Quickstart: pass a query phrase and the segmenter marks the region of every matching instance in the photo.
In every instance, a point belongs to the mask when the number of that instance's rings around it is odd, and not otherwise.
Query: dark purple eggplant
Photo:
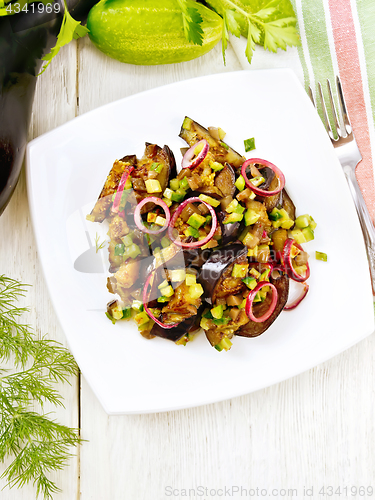
[[[35,91],[36,79],[42,64],[41,58],[55,45],[61,24],[63,9],[63,4],[61,1],[61,13],[47,13],[45,8],[41,13],[37,7],[42,3],[34,3],[35,11],[23,12],[10,16],[0,17],[0,216],[4,210],[17,184],[24,157],[33,100]],[[97,0],[67,0],[68,9],[76,20],[83,20]]]
[[[233,197],[236,190],[235,183],[236,180],[234,171],[232,167],[227,163],[224,168],[224,169],[220,171],[218,175],[216,175],[214,182],[215,187],[219,189],[223,196],[224,197],[229,196]]]
[[[214,250],[202,267],[198,280],[203,286],[205,293],[205,300],[211,304],[215,302],[215,290],[222,275],[226,268],[242,257],[247,255],[247,247],[239,243],[234,243]]]
[[[151,336],[155,336],[170,340],[175,342],[181,339],[185,335],[189,333],[195,333],[200,328],[199,323],[201,314],[204,308],[202,305],[198,310],[196,315],[188,318],[173,328],[165,329],[155,323],[152,328],[150,334]]]
[[[222,235],[222,239],[221,241],[222,245],[226,245],[231,242],[235,241],[240,231],[241,223],[237,222],[226,224],[222,223],[228,214],[226,212],[220,211],[217,215],[221,230]]]
[[[192,146],[200,140],[205,139],[209,143],[210,151],[216,159],[214,160],[223,164],[227,162],[235,168],[239,169],[245,160],[245,158],[223,142],[217,140],[210,134],[208,130],[196,122],[189,118],[185,117],[179,136],[186,141],[189,146]]]
[[[250,321],[235,332],[235,335],[246,337],[257,337],[266,331],[276,319],[282,311],[288,299],[289,287],[289,279],[285,274],[281,274],[277,279],[270,277],[270,282],[273,283],[277,290],[278,294],[278,301],[275,309],[269,319],[264,322],[257,323],[257,322]],[[265,302],[258,303],[253,305],[253,309],[255,316],[260,316],[266,312],[269,308],[272,297],[268,293]]]
[[[285,189],[283,189],[282,192],[281,208],[285,209],[288,215],[291,219],[295,220],[296,216],[295,211],[296,213],[296,209],[294,204],[290,197]]]

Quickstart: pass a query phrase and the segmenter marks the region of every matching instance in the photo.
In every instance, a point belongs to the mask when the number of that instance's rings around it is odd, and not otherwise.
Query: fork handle
[[[364,238],[369,264],[371,279],[373,295],[375,298],[375,228],[358,184],[355,173],[356,164],[354,165],[350,165],[344,166],[344,171],[355,205],[361,226]]]

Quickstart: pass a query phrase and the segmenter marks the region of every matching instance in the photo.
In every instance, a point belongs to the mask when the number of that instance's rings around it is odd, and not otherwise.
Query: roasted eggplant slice
[[[235,184],[235,180],[236,180],[234,171],[232,167],[227,163],[226,164],[223,170],[219,172],[219,173],[215,178],[214,183],[215,187],[219,189],[223,196],[222,197],[230,196],[233,197],[236,190]]]
[[[277,290],[278,294],[278,301],[275,309],[269,319],[264,322],[257,323],[257,322],[250,321],[240,328],[235,334],[235,335],[247,337],[255,337],[260,335],[266,331],[276,319],[282,311],[288,299],[289,285],[289,279],[284,273],[276,279],[270,277],[270,282],[273,283]],[[268,296],[264,302],[254,305],[253,310],[256,317],[260,316],[266,312],[269,308],[271,300],[271,296]]]
[[[88,217],[92,222],[103,222],[108,215],[109,209],[112,203],[112,196],[116,193],[121,178],[126,166],[135,166],[137,161],[136,156],[134,155],[130,155],[114,162],[113,166],[108,175],[102,190],[96,203],[91,213]]]
[[[216,139],[210,134],[208,130],[188,117],[185,117],[179,136],[186,141],[189,146],[192,146],[204,138],[209,144],[211,153],[215,157],[215,161],[223,164],[228,163],[236,169],[240,168],[245,160],[245,158],[223,142]]]
[[[196,316],[191,316],[173,328],[167,329],[163,328],[155,323],[152,328],[150,334],[151,336],[155,336],[170,340],[175,342],[179,340],[193,329],[195,325]]]
[[[221,211],[217,213],[218,220],[221,228],[222,239],[221,240],[222,245],[227,245],[227,244],[236,240],[238,235],[239,235],[241,224],[240,222],[237,222],[225,224],[223,222],[227,216],[226,212]]]
[[[295,214],[296,210],[295,206],[284,187],[282,191],[282,199],[281,204],[283,209],[284,208],[288,215],[290,219],[295,220],[296,216]]]
[[[219,291],[218,285],[222,281],[222,277],[225,270],[227,268],[237,260],[247,255],[247,247],[239,243],[225,246],[213,251],[210,256],[203,265],[198,280],[202,285],[205,291],[205,298],[208,303],[212,304],[215,302],[216,296]]]
[[[146,147],[143,157],[137,163],[135,171],[132,174],[132,182],[137,204],[145,198],[152,195],[161,198],[164,191],[167,187],[171,172],[176,172],[176,167],[174,155],[167,145],[162,148],[155,144],[146,143]],[[146,186],[146,181],[151,179],[159,182],[160,187],[160,191],[149,193]],[[147,204],[142,208],[141,213],[146,213],[153,209],[153,204]]]

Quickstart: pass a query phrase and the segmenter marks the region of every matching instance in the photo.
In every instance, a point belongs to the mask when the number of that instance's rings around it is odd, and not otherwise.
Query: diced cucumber
[[[193,213],[189,218],[187,222],[188,224],[194,228],[199,229],[206,221],[206,217],[196,213]]]
[[[196,299],[200,297],[204,292],[203,288],[201,284],[198,283],[190,286],[189,287],[189,294],[192,299]]]
[[[302,229],[302,232],[305,238],[306,242],[310,241],[314,239],[314,231],[310,228],[312,227],[306,227]]]
[[[131,234],[128,234],[121,238],[121,239],[126,247],[130,246],[133,243]]]
[[[114,255],[117,256],[123,255],[125,250],[125,245],[123,244],[116,244],[114,251]]]
[[[162,164],[154,163],[153,163],[150,168],[150,170],[155,171],[158,173],[161,173],[163,169],[163,165]]]
[[[311,217],[307,214],[304,215],[301,215],[296,218],[295,223],[296,228],[302,229],[308,226],[309,226]]]
[[[231,213],[235,210],[239,203],[238,202],[236,199],[233,199],[225,209],[227,213]]]
[[[136,325],[140,326],[148,322],[150,318],[149,317],[146,313],[145,311],[139,313],[134,317],[134,321],[138,324]]]
[[[236,213],[241,214],[245,211],[245,207],[244,207],[240,204],[238,204],[235,209],[233,213]]]
[[[123,319],[129,319],[131,317],[132,311],[132,307],[127,307],[122,310],[123,315]]]
[[[158,216],[157,216],[154,222],[156,222],[154,223],[160,226],[165,226],[166,224],[166,219],[164,217]]]
[[[185,279],[186,274],[185,269],[174,269],[169,271],[171,281],[174,282],[184,281]]]
[[[257,286],[257,280],[253,277],[247,277],[243,279],[242,280],[249,289],[252,290]]]
[[[224,219],[223,224],[227,224],[236,222],[240,222],[243,218],[243,214],[233,213],[231,213]]]
[[[196,278],[195,274],[186,273],[185,281],[187,286],[195,285],[196,283]]]
[[[153,193],[158,193],[162,191],[162,189],[160,183],[157,179],[147,179],[145,182],[146,188],[148,193],[152,194]]]
[[[265,182],[265,178],[261,176],[257,176],[250,179],[250,181],[253,185],[253,186],[257,187],[259,186]]]
[[[188,181],[186,177],[185,177],[179,181],[179,186],[180,188],[185,190],[189,188],[189,186]]]
[[[184,232],[185,236],[189,237],[190,236],[191,236],[198,239],[199,237],[199,233],[198,229],[195,228],[191,226],[189,226]]]
[[[130,246],[126,247],[124,254],[124,260],[128,258],[130,258],[135,259],[141,252],[141,251],[138,245],[134,243],[133,242]]]
[[[295,229],[291,231],[290,232],[290,237],[294,239],[298,244],[302,244],[306,242],[306,241],[305,237],[301,229]]]
[[[134,310],[139,311],[140,311],[143,306],[143,303],[141,301],[137,300],[133,300],[131,308]]]
[[[179,189],[180,185],[180,181],[176,178],[175,178],[171,180],[170,181],[170,187],[173,191],[177,191],[175,190]]]
[[[232,271],[231,276],[235,278],[245,278],[249,265],[250,264],[234,264]]]
[[[187,130],[190,130],[191,128],[192,122],[193,122],[190,118],[186,117],[185,118],[183,122],[182,127],[183,128]]]
[[[216,319],[220,319],[224,316],[223,315],[224,310],[222,305],[219,305],[211,309],[211,313],[214,318]]]
[[[223,169],[224,169],[224,165],[221,164],[217,162],[211,161],[209,164],[210,168],[215,172],[220,171]]]
[[[245,188],[245,181],[242,175],[240,175],[235,182],[235,184],[236,188],[240,191],[243,191]]]
[[[168,287],[162,288],[160,289],[160,293],[165,296],[167,297],[171,297],[174,293],[174,291],[171,285],[166,286]]]
[[[163,295],[157,299],[157,302],[161,303],[165,303],[169,301],[169,298]]]
[[[158,289],[161,289],[167,287],[169,284],[167,280],[164,280],[159,286],[158,284]]]
[[[252,209],[248,209],[245,214],[245,225],[247,226],[252,225],[256,223],[260,217],[260,214],[256,212]]]
[[[202,194],[200,194],[199,197],[201,200],[216,208],[217,207],[220,205],[220,201],[213,198],[209,196]]]
[[[165,198],[169,199],[170,201],[172,198],[173,191],[170,188],[166,188],[163,194]]]
[[[187,192],[179,188],[173,193],[172,194],[171,200],[175,202],[181,202],[184,198]]]

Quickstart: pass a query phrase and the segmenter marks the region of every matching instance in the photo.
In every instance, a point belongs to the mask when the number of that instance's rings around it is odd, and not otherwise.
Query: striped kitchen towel
[[[286,67],[293,69],[306,89],[311,86],[317,96],[317,81],[325,83],[327,77],[334,83],[335,75],[339,75],[341,79],[349,114],[357,142],[363,158],[356,171],[357,178],[369,210],[374,219],[375,213],[375,191],[373,158],[375,158],[375,131],[374,127],[375,111],[375,0],[291,0],[298,19],[298,25],[302,46],[290,48],[285,52],[280,50],[275,54],[264,50],[260,47],[256,48],[251,66],[247,61],[245,55],[246,39],[231,36],[231,44],[244,69],[256,69]],[[325,96],[328,102],[327,92]]]

